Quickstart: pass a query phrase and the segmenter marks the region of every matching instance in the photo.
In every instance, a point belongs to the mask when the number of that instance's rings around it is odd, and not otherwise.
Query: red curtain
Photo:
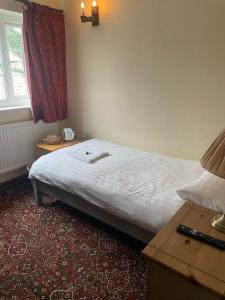
[[[65,33],[64,17],[63,12],[39,4],[31,3],[24,9],[24,21],[23,30],[25,54],[28,82],[30,92],[33,116],[34,121],[37,122],[42,119],[44,122],[49,123],[68,118],[67,117],[67,92],[66,69]]]

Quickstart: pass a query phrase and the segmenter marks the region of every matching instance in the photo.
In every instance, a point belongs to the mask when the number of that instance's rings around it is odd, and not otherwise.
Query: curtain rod
[[[27,0],[16,0],[14,1],[19,2],[25,5],[29,5],[31,2]],[[63,10],[52,8],[52,9],[56,11],[63,12]]]

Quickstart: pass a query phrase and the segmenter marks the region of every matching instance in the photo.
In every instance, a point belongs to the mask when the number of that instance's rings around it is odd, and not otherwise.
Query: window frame
[[[30,107],[30,100],[27,80],[26,73],[25,58],[23,46],[21,49],[23,56],[23,64],[25,72],[25,77],[27,88],[27,95],[21,96],[16,96],[14,89],[13,78],[11,69],[9,53],[9,48],[6,33],[6,26],[11,25],[22,29],[23,23],[23,17],[21,13],[11,12],[12,11],[7,11],[0,9],[0,43],[2,51],[3,70],[4,78],[4,82],[6,98],[5,100],[0,100],[0,109],[12,108],[25,107]]]

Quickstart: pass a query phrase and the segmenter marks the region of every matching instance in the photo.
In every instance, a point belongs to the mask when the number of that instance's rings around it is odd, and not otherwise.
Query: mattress
[[[132,149],[100,140],[92,139],[76,145],[53,152],[43,156],[33,163],[29,176],[30,179],[34,178],[72,193],[112,214],[122,218],[145,229],[155,233],[161,229],[169,220],[178,209],[183,205],[184,201],[176,194],[176,189],[186,184],[194,181],[202,174],[203,170],[198,162],[149,153]],[[73,150],[82,150],[88,147],[97,148],[109,152],[109,156],[103,158],[92,164],[80,161],[72,157]]]

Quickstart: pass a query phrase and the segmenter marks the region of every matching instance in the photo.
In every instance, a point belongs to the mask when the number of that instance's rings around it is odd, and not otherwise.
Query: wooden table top
[[[64,142],[54,145],[50,145],[43,142],[35,144],[36,148],[51,152],[67,147],[77,144],[82,142],[82,140],[73,140],[75,141],[68,142]]]
[[[220,296],[225,296],[225,252],[180,234],[176,232],[176,229],[179,224],[183,224],[189,227],[193,228],[217,238],[225,240],[225,234],[219,232],[211,226],[212,217],[217,214],[215,211],[187,202],[186,202],[163,229],[158,233],[143,251],[143,253],[146,257],[155,262],[161,264],[185,277],[189,280],[198,285],[200,285],[214,292]]]

